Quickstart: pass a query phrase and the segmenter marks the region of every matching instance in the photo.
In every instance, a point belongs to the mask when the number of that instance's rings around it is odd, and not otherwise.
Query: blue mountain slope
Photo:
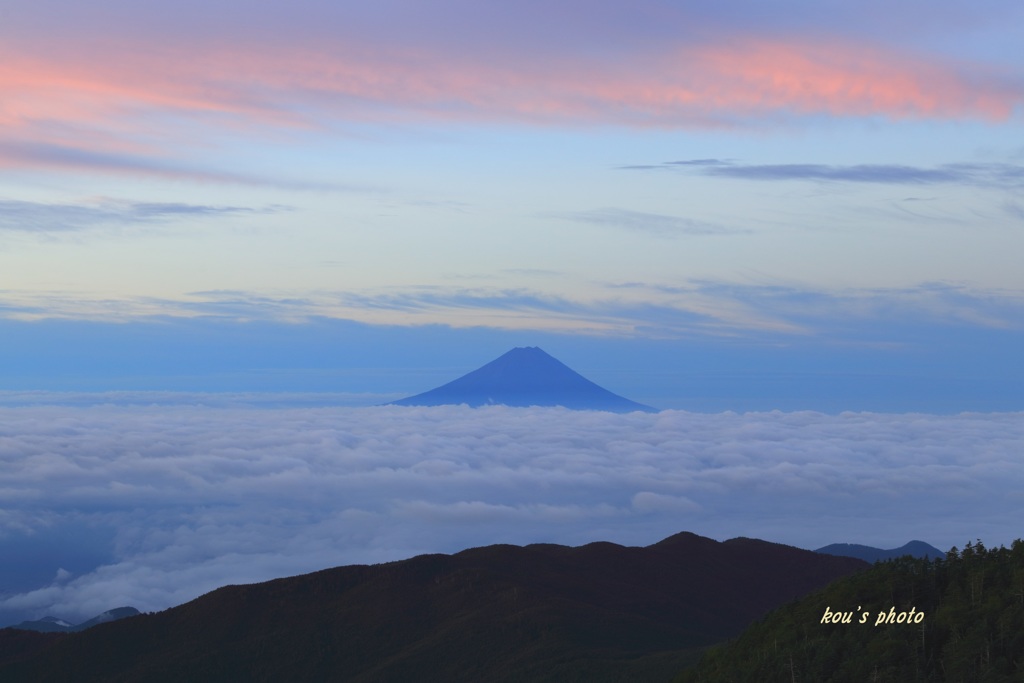
[[[597,410],[622,413],[638,411],[657,412],[654,408],[630,400],[613,393],[588,380],[537,347],[517,347],[478,369],[442,386],[420,394],[395,401],[390,405],[427,406],[465,404],[474,407],[495,404],[511,406],[559,406],[580,410]]]
[[[113,609],[103,613],[85,622],[75,625],[61,619],[51,616],[46,616],[39,620],[25,621],[15,625],[11,628],[41,632],[73,632],[82,631],[98,624],[137,615],[141,612],[134,608],[125,606]]]
[[[922,541],[914,540],[899,548],[891,549],[881,549],[862,545],[841,543],[833,544],[815,550],[815,552],[832,555],[857,558],[869,562],[882,561],[908,555],[920,558],[930,558],[945,557],[946,553]]]

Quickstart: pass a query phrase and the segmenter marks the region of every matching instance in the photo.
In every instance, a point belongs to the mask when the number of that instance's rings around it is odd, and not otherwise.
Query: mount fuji
[[[464,404],[473,407],[496,404],[519,407],[534,406],[560,406],[576,410],[595,410],[620,413],[640,411],[647,412],[659,412],[654,408],[632,401],[607,390],[580,375],[538,347],[517,347],[483,366],[451,382],[426,392],[395,401],[388,405],[429,406]]]

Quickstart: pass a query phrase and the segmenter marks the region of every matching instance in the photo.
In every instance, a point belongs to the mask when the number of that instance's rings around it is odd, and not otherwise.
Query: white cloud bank
[[[349,563],[370,563],[499,542],[578,544],[600,539],[642,546],[684,529],[720,539],[749,536],[810,548],[841,541],[893,548],[916,537],[944,549],[980,537],[989,545],[1007,544],[1024,532],[1013,520],[1024,519],[1024,413],[936,415],[782,413],[702,414],[673,411],[626,415],[534,408],[214,408],[174,405],[29,406],[0,408],[0,553],[8,565],[0,591],[0,623],[49,613],[81,619],[122,604],[157,611],[226,584],[252,582]],[[91,564],[76,556],[94,533],[99,550],[91,547]]]

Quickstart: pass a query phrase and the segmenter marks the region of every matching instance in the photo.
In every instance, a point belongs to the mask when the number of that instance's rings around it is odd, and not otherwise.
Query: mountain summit
[[[597,410],[621,413],[638,411],[657,412],[654,408],[626,399],[603,388],[580,375],[538,347],[517,347],[483,366],[447,384],[417,395],[395,401],[390,405],[427,406],[465,404],[474,407],[493,404],[512,406],[560,406],[577,410]]]

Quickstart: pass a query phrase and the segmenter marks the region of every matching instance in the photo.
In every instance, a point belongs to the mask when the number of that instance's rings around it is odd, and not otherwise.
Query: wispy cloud
[[[631,334],[635,323],[624,309],[601,302],[586,301],[560,295],[524,289],[480,288],[448,288],[434,286],[362,293],[340,293],[334,301],[359,320],[368,313],[371,321],[392,324],[427,324],[441,322],[457,327],[480,326],[508,329],[528,329],[595,334]]]
[[[553,217],[600,226],[656,235],[661,237],[696,236],[735,234],[743,233],[748,231],[682,217],[610,207],[596,209],[570,212],[560,212],[548,214]]]
[[[258,408],[271,409],[309,407],[360,407],[383,404],[402,396],[391,393],[291,391],[236,392],[158,391],[125,390],[96,392],[24,390],[20,391],[0,390],[0,407],[59,406],[85,408],[97,406],[117,406],[121,408],[165,406],[218,409],[251,409]]]
[[[209,317],[227,320],[301,323],[321,317],[392,326],[445,325],[457,328],[480,327],[508,330],[529,330],[611,336],[673,339],[707,336],[759,340],[813,337],[827,343],[907,343],[906,325],[932,330],[936,324],[998,330],[1021,330],[1024,319],[1024,299],[1015,291],[981,290],[962,284],[937,282],[902,288],[853,288],[829,291],[797,284],[760,284],[696,280],[673,283],[641,282],[591,282],[589,297],[522,288],[426,286],[337,292],[328,291],[281,293],[224,290],[192,291],[175,300],[144,297],[132,299],[84,298],[80,292],[50,292],[33,295],[0,290],[0,317],[31,320],[52,318],[116,321],[156,319],[163,317]]]
[[[163,222],[186,217],[220,217],[264,213],[272,213],[289,209],[283,206],[271,206],[259,208],[227,206],[203,205],[169,202],[138,202],[105,198],[99,198],[88,202],[61,204],[11,200],[0,200],[0,231],[11,231],[45,233],[75,232],[102,226],[133,226]]]
[[[531,277],[548,277],[565,275],[564,271],[548,269],[532,268],[510,268],[508,269],[504,269],[500,272]]]
[[[331,183],[267,176],[222,170],[200,162],[182,161],[176,157],[180,149],[151,145],[147,149],[119,152],[109,149],[125,146],[115,133],[85,147],[81,142],[61,143],[45,140],[5,140],[0,132],[0,169],[19,169],[68,171],[75,172],[88,171],[175,180],[187,180],[204,183],[233,184],[311,191],[336,191],[375,192],[379,189],[352,183]],[[25,130],[25,136],[31,138],[33,133]]]
[[[701,175],[767,181],[807,180],[864,183],[925,185],[926,184],[960,184],[1006,188],[1024,186],[1024,166],[1004,163],[953,163],[932,167],[921,167],[893,164],[832,165],[818,164],[776,164],[748,165],[718,159],[702,159],[663,162],[658,164],[623,165],[616,168],[623,170],[677,170]]]
[[[1020,220],[1024,220],[1024,207],[1014,202],[1009,202],[1003,205],[1003,209],[1006,213]]]
[[[669,411],[658,414],[615,415],[540,408],[314,408],[286,409],[135,405],[78,407],[38,405],[0,409],[6,435],[0,446],[0,484],[5,503],[0,518],[0,547],[14,590],[0,597],[0,613],[8,622],[45,613],[80,619],[124,603],[149,611],[181,603],[221,585],[264,580],[349,563],[377,562],[495,543],[553,542],[575,544],[598,540],[644,545],[684,529],[718,538],[750,536],[812,548],[838,541],[893,547],[917,537],[943,548],[979,537],[989,544],[1007,543],[1020,533],[1013,523],[1022,507],[1024,417],[1021,413],[955,416],[797,413],[703,414]],[[47,557],[46,567],[17,564],[32,554]],[[95,544],[57,542],[72,534]]]
[[[966,324],[996,329],[1024,329],[1024,299],[1018,291],[977,290],[962,284],[935,282],[900,288],[853,288],[838,290],[821,290],[790,284],[742,284],[717,281],[693,281],[681,286],[640,283],[621,283],[617,287],[658,292],[683,297],[699,295],[720,306],[740,306],[787,323],[795,330],[840,338],[854,329],[869,330],[884,337],[886,328],[871,324],[864,328],[864,322],[887,323],[894,340],[902,334],[898,323]]]

